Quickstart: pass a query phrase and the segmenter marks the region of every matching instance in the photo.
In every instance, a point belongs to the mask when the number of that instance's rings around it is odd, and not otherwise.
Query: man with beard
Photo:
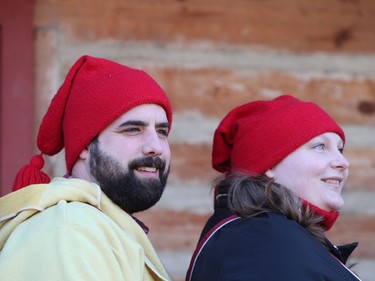
[[[167,96],[158,84],[147,73],[108,60],[83,55],[71,68],[64,82],[53,99],[39,129],[37,143],[40,153],[32,158],[30,163],[21,169],[15,179],[12,192],[0,199],[0,281],[37,280],[114,280],[118,281],[157,280],[171,280],[147,236],[147,228],[132,214],[148,209],[159,201],[166,185],[170,164],[170,151],[167,138],[172,124],[172,112]],[[56,177],[51,180],[47,174],[41,171],[44,164],[43,155],[55,155],[64,149],[67,172],[65,177]]]

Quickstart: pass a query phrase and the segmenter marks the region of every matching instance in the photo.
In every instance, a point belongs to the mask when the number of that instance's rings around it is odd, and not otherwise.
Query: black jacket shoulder
[[[206,244],[197,259],[191,281],[225,281],[234,280],[238,281],[265,280],[311,281],[324,280],[358,280],[348,269],[329,253],[326,248],[315,239],[310,233],[297,223],[279,214],[267,213],[255,217],[236,220],[224,226],[215,233]]]

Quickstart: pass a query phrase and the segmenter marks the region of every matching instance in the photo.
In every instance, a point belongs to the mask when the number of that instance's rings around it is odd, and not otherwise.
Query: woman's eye
[[[316,145],[313,147],[319,149],[324,150],[325,148],[325,144],[324,143],[320,143]]]

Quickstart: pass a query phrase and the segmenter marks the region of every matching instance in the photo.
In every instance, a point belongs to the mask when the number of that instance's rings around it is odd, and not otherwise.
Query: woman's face
[[[270,170],[266,171],[266,175],[271,178],[274,178],[276,182],[283,185],[292,191],[299,197],[327,211],[336,211],[342,208],[344,203],[341,193],[348,176],[349,170],[349,163],[343,155],[343,142],[339,135],[332,133],[324,133],[312,139],[290,154]]]

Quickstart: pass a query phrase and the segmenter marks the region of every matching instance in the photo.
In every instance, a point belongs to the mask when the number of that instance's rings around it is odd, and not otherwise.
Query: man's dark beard
[[[90,154],[90,172],[100,186],[104,193],[116,204],[125,211],[130,214],[148,209],[158,202],[162,195],[166,185],[169,172],[169,166],[166,171],[165,161],[159,158],[147,157],[136,159],[129,163],[127,172],[115,159],[101,151],[99,147],[99,142],[94,140],[89,148]],[[138,167],[156,167],[159,171],[159,179],[140,179],[135,175],[134,170]]]

